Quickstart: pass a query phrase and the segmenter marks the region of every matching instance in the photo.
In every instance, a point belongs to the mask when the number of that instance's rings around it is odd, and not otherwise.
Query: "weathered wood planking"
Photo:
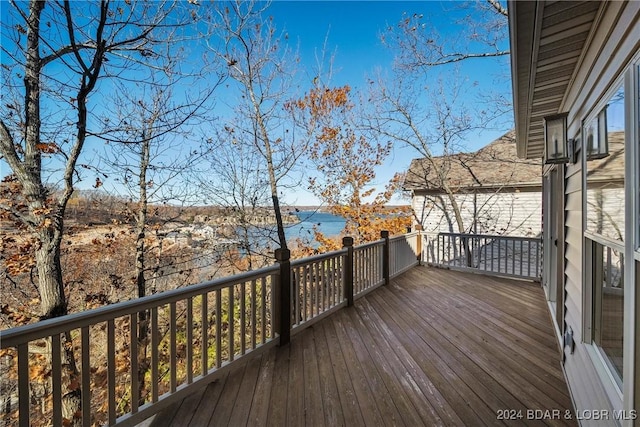
[[[390,286],[380,288],[357,301],[353,307],[343,309],[296,335],[288,346],[273,349],[244,363],[225,377],[196,392],[177,406],[157,416],[154,426],[199,426],[276,425],[280,426],[439,425],[575,425],[574,420],[526,420],[527,410],[570,410],[571,403],[560,366],[560,358],[542,290],[537,284],[444,270],[418,267],[394,279]],[[498,410],[520,411],[524,419],[505,421],[497,419]]]

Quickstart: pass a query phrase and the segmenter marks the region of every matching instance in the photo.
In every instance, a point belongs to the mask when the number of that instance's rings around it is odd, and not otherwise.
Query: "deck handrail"
[[[389,281],[393,277],[417,264],[420,257],[420,235],[414,232],[392,238],[384,231],[380,240],[327,253],[289,262],[289,251],[276,252],[278,263],[272,266],[231,276],[18,327],[0,331],[0,349],[9,351],[12,362],[2,380],[17,383],[19,426],[30,426],[31,390],[36,384],[30,379],[29,370],[35,363],[34,344],[40,343],[46,357],[52,406],[49,420],[55,425],[63,425],[63,375],[65,352],[75,352],[79,387],[82,393],[80,418],[84,426],[98,421],[110,425],[134,425],[187,395],[190,387],[213,381],[246,356],[264,351],[274,345],[286,343],[290,334],[296,333]],[[92,387],[92,376],[96,371],[107,378],[102,389]],[[106,403],[106,412],[96,421],[95,405]],[[149,368],[140,375],[139,363],[149,363]],[[3,402],[13,404],[11,394]],[[138,360],[141,348],[146,359]],[[139,381],[149,381],[146,389]]]
[[[542,237],[536,237],[476,234],[466,233],[451,233],[441,232],[434,236],[425,234],[426,245],[425,243],[423,258],[428,265],[483,273],[488,274],[540,281],[542,271]]]
[[[272,265],[261,269],[245,272],[232,276],[213,280],[185,287],[165,291],[144,297],[116,303],[81,312],[69,314],[64,316],[43,320],[36,323],[16,327],[0,331],[0,348],[15,347],[25,341],[32,341],[48,337],[54,334],[66,332],[70,329],[74,329],[92,325],[96,323],[138,312],[202,294],[204,292],[209,292],[220,290],[233,284],[259,278],[267,275],[276,273],[278,269],[277,265]]]

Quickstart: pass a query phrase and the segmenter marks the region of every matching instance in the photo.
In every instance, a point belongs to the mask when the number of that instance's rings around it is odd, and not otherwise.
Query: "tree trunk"
[[[277,232],[280,248],[284,250],[288,250],[283,220],[281,211],[278,193],[277,181],[275,169],[273,161],[273,153],[268,133],[265,124],[262,119],[262,114],[254,93],[251,89],[250,93],[254,106],[258,127],[261,133],[260,137],[264,145],[264,149],[268,172],[273,206],[277,228]]]
[[[38,275],[38,289],[41,301],[41,319],[46,319],[61,316],[67,314],[67,303],[63,286],[62,275],[60,260],[60,245],[57,241],[52,230],[47,228],[38,232],[38,247],[35,254],[36,268]]]
[[[139,192],[138,211],[136,217],[136,259],[135,263],[138,298],[144,297],[146,293],[145,260],[145,235],[146,231],[148,207],[147,184],[147,178],[146,174],[150,159],[150,139],[143,129],[142,140],[142,144],[140,158],[140,169],[138,177],[138,186]],[[149,315],[148,311],[144,310],[138,313],[138,329],[137,333],[138,347],[138,378],[139,386],[138,403],[140,406],[144,404],[145,384],[145,377],[149,368],[149,364],[147,356],[148,328]]]
[[[457,202],[455,198],[455,194],[446,186],[447,193],[451,204],[459,231],[459,233],[464,234],[465,230],[460,207]],[[464,256],[465,263],[467,267],[473,267],[472,253],[469,244],[468,238],[464,237],[461,237],[461,241],[462,249]]]

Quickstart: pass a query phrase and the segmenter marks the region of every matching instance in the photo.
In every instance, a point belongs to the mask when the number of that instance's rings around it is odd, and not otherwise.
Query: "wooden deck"
[[[513,425],[577,425],[563,418],[572,405],[560,366],[560,355],[542,290],[538,284],[424,267],[417,267],[356,302],[354,307],[341,310],[295,336],[287,347],[272,349],[240,366],[223,378],[196,392],[179,403],[159,414],[149,424],[153,426],[316,426],[448,425],[452,426]],[[499,414],[514,418],[509,421],[499,420]]]

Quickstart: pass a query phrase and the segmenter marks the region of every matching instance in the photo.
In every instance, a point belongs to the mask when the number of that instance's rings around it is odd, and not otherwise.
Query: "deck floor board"
[[[514,425],[549,426],[576,425],[575,421],[560,419],[527,419],[527,410],[560,410],[561,415],[573,408],[560,365],[560,355],[542,288],[534,283],[424,267],[417,267],[392,280],[391,284],[368,294],[356,302],[354,307],[344,308],[293,336],[290,344],[281,348],[273,348],[247,361],[217,380],[157,416],[152,425],[157,427],[265,425],[284,426],[436,425],[451,426]],[[499,411],[516,410],[524,416],[517,420],[498,420]]]

